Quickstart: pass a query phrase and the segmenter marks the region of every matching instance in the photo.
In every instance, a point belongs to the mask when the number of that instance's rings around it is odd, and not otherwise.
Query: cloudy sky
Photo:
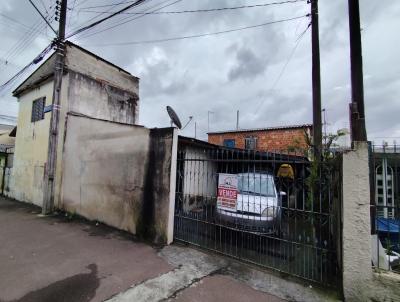
[[[120,44],[127,42],[141,42],[210,33],[235,29],[304,16],[309,12],[310,6],[305,0],[294,3],[201,13],[161,14],[126,14],[118,16],[91,30],[75,36],[71,40],[140,77],[140,123],[149,127],[169,126],[169,119],[164,106],[171,105],[177,112],[184,124],[193,115],[193,120],[183,131],[183,135],[194,136],[196,121],[198,138],[205,138],[209,126],[211,131],[233,129],[236,125],[236,111],[240,110],[240,128],[247,128],[287,125],[312,122],[311,65],[311,49],[310,30],[305,32],[310,21],[307,17],[218,35],[164,42]],[[398,56],[400,45],[400,0],[360,0],[363,44],[365,100],[368,138],[376,142],[400,140],[400,97],[400,66]],[[322,106],[326,109],[328,130],[332,131],[349,126],[348,117],[348,104],[351,100],[347,0],[320,0],[320,26],[322,93]],[[4,82],[28,63],[51,41],[53,35],[27,0],[1,0],[0,5],[0,32],[2,39],[0,46],[0,82]],[[157,11],[182,11],[272,3],[281,0],[148,0],[144,4],[129,11],[135,13]],[[133,1],[69,0],[67,34],[104,16]],[[0,115],[17,116],[18,104],[11,94],[12,89],[27,76],[29,72],[0,94]],[[51,17],[54,11],[53,0],[33,0],[43,13]],[[117,6],[109,5],[125,2]]]

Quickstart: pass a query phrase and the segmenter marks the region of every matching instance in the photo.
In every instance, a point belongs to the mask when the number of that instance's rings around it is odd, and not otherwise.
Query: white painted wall
[[[185,160],[182,164],[184,165],[183,174],[184,172],[183,179],[184,179],[182,191],[184,196],[184,210],[188,211],[205,204],[205,202],[210,203],[216,200],[216,194],[218,179],[216,162],[208,161],[206,160],[210,158],[207,155],[208,153],[204,151],[205,149],[187,146],[185,149]]]

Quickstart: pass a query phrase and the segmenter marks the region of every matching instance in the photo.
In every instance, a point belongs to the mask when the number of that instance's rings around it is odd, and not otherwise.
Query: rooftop
[[[16,97],[26,90],[28,90],[38,84],[44,81],[52,78],[54,72],[55,58],[55,51],[50,56],[35,69],[12,93]],[[118,66],[110,62],[82,47],[69,41],[65,41],[66,46],[77,49],[82,52],[87,54],[92,57],[110,66],[127,75],[132,78],[139,79],[138,77],[132,75],[132,74]],[[67,58],[68,56],[68,49],[67,51]],[[68,66],[64,69],[67,70]]]
[[[293,125],[281,126],[269,127],[259,128],[243,129],[239,129],[231,130],[219,131],[209,132],[206,134],[220,134],[229,133],[248,132],[264,131],[275,130],[284,130],[289,129],[308,128],[312,128],[312,124],[302,124],[300,125]]]

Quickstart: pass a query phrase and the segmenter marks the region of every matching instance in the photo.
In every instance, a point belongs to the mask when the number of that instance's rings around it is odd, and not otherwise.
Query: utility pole
[[[239,110],[237,110],[237,114],[236,125],[236,130],[239,130]]]
[[[56,175],[57,153],[58,132],[59,128],[60,104],[62,80],[64,64],[65,46],[64,42],[65,36],[66,17],[67,11],[67,0],[60,0],[61,2],[57,1],[57,11],[59,8],[59,28],[57,38],[55,39],[56,55],[56,60],[54,68],[54,80],[52,104],[49,137],[48,156],[46,168],[46,178],[43,207],[42,208],[42,214],[47,214],[53,211],[54,203],[55,179]]]
[[[349,12],[350,49],[351,67],[352,100],[350,107],[351,136],[352,142],[357,141],[367,141],[367,136],[365,122],[364,99],[362,55],[362,47],[360,23],[359,0],[348,0]]]
[[[194,125],[195,127],[195,138],[197,138],[197,123],[196,121]]]
[[[319,161],[321,160],[322,144],[322,136],[321,101],[321,87],[320,64],[320,58],[319,35],[318,6],[318,0],[310,0],[311,4],[311,13],[312,35],[312,79],[313,101],[313,136],[314,152],[315,160]]]
[[[208,132],[210,132],[210,114],[211,114],[215,113],[211,111],[206,112],[208,113]]]
[[[327,127],[326,114],[326,110],[324,107],[322,110],[323,114],[323,118],[324,134],[324,144],[326,148],[327,140]]]

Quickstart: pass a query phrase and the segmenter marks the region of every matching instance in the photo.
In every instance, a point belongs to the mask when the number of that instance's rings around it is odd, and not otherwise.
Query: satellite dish
[[[181,129],[182,127],[181,121],[180,120],[178,116],[174,110],[169,106],[167,106],[166,109],[170,117],[172,123],[176,125],[177,128]]]

